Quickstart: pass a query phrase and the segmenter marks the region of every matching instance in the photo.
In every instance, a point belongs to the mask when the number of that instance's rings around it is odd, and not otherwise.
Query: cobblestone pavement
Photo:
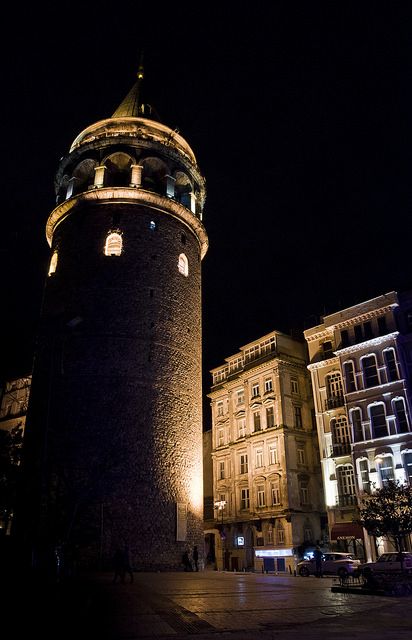
[[[96,624],[90,626],[102,637],[118,640],[137,638],[167,639],[194,636],[199,640],[220,639],[244,640],[274,638],[318,640],[324,635],[333,640],[372,638],[376,640],[412,640],[412,597],[399,598],[331,592],[332,579],[302,578],[298,577],[204,571],[197,573],[135,573],[133,584],[112,584],[112,576],[108,574],[95,575],[88,583],[87,626],[94,620]]]

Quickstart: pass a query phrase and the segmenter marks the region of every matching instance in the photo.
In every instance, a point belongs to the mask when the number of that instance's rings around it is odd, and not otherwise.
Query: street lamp
[[[226,500],[218,500],[220,501],[215,501],[214,505],[217,510],[221,512],[221,528],[222,560],[222,571],[224,568],[224,542],[223,521],[223,512],[226,505]]]

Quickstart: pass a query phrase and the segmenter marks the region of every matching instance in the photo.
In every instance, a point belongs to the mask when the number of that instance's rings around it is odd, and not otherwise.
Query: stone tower
[[[119,545],[128,544],[134,567],[147,570],[180,568],[183,551],[203,544],[201,338],[201,262],[209,244],[202,220],[206,183],[199,171],[193,151],[180,134],[151,117],[151,109],[139,100],[143,71],[140,66],[136,82],[113,116],[86,127],[75,139],[68,154],[61,159],[55,182],[57,205],[47,220],[46,233],[51,250],[50,265],[45,287],[33,374],[32,390],[26,429],[23,503],[16,517],[16,531],[24,534],[40,563],[56,544],[68,549],[75,547],[82,563],[105,562]]]

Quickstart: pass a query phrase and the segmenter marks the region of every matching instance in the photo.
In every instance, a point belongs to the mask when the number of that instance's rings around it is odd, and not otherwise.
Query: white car
[[[412,553],[408,552],[388,552],[381,555],[376,562],[369,562],[361,565],[361,573],[365,575],[373,573],[394,573],[404,571],[412,574]],[[402,555],[402,561],[400,560]]]
[[[360,560],[354,558],[353,555],[347,553],[331,552],[323,552],[322,570],[322,574],[337,575],[342,578],[351,575],[358,575],[360,564]],[[316,565],[314,559],[300,561],[297,566],[297,571],[300,576],[316,575]]]

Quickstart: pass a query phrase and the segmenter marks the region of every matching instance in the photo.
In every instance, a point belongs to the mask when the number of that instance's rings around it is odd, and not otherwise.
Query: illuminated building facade
[[[52,545],[75,546],[82,562],[105,562],[119,545],[128,544],[133,566],[146,570],[181,568],[182,552],[203,543],[201,335],[201,262],[209,246],[202,219],[206,186],[191,148],[181,135],[155,119],[150,108],[139,99],[143,73],[140,68],[137,82],[112,116],[88,126],[75,139],[68,154],[61,159],[55,182],[57,205],[48,218],[46,232],[51,251],[34,366],[25,451],[25,492],[15,528],[40,559]]]
[[[289,572],[295,570],[296,549],[303,544],[314,544],[322,539],[323,496],[316,431],[313,418],[313,405],[305,343],[280,332],[275,331],[241,348],[238,353],[225,359],[225,364],[212,370],[213,383],[211,390],[213,482],[215,513],[216,564],[218,569]]]
[[[412,297],[410,293],[399,294],[391,292],[373,299],[324,317],[322,324],[304,331],[308,346],[318,433],[330,538],[341,550],[348,550],[362,557],[373,558],[388,546],[386,541],[377,541],[381,548],[376,549],[366,532],[352,521],[358,517],[358,501],[364,495],[383,485],[387,479],[398,480],[402,483],[412,483],[412,468],[411,397],[410,388],[412,360]]]

